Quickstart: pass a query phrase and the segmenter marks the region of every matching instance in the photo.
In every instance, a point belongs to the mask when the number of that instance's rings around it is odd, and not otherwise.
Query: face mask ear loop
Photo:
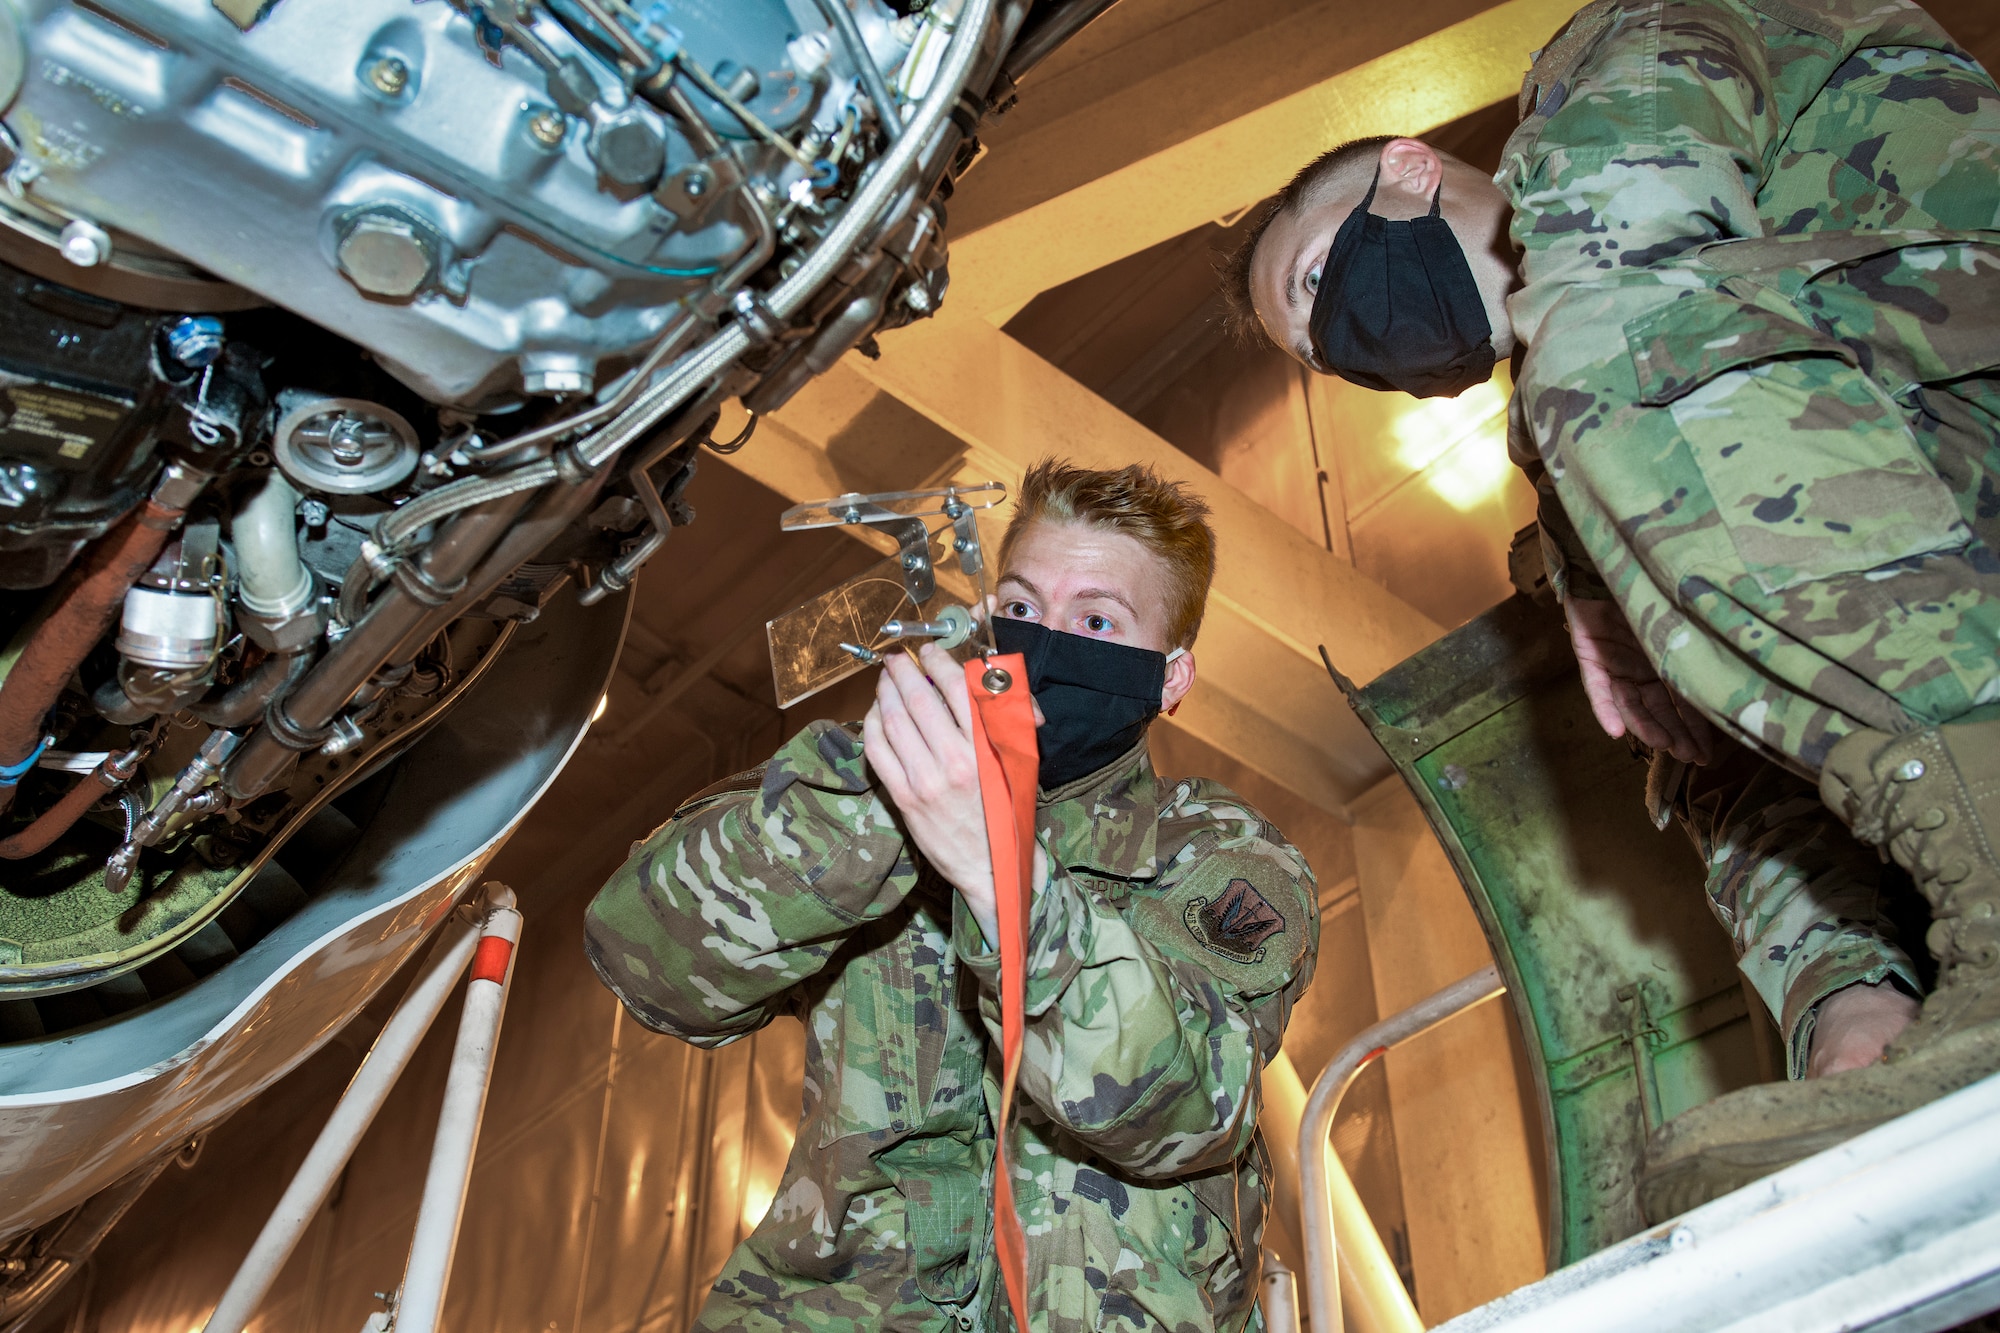
[[[1432,219],[1437,219],[1441,217],[1441,206],[1442,184],[1441,178],[1439,184],[1434,194],[1428,217]]]
[[[1170,666],[1175,659],[1186,655],[1186,647],[1178,647],[1166,656],[1166,663]],[[1170,717],[1174,716],[1184,698],[1181,700],[1177,700],[1172,706],[1165,709],[1165,715]]]

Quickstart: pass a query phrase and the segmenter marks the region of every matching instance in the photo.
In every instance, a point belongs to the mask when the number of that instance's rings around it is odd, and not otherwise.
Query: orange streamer
[[[1018,653],[965,663],[966,678],[973,705],[973,733],[993,872],[1000,939],[1003,1081],[996,1121],[995,1210],[996,1247],[1010,1307],[1019,1333],[1028,1333],[1025,1237],[1014,1199],[1007,1131],[1016,1091],[1025,1027],[1025,959],[1035,842],[1035,809],[1039,763],[1034,717],[1024,657]],[[997,670],[1007,676],[1010,685],[998,694],[987,688],[986,678]]]

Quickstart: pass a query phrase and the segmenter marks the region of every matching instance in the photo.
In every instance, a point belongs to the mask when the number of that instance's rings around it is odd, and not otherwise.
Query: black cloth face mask
[[[1002,653],[1019,652],[1025,656],[1031,692],[1046,720],[1036,731],[1040,755],[1039,782],[1043,790],[1055,789],[1107,766],[1136,745],[1152,719],[1160,713],[1168,656],[1152,651],[1053,630],[1034,622],[996,617],[993,626],[997,645]]]
[[[1485,305],[1459,242],[1441,213],[1441,184],[1426,217],[1396,222],[1370,214],[1380,168],[1365,197],[1342,224],[1327,255],[1309,318],[1311,344],[1322,364],[1347,380],[1375,390],[1400,390],[1417,397],[1454,396],[1489,379],[1496,359]]]

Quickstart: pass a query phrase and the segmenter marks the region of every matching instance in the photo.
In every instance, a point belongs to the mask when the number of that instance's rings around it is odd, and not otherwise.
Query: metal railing
[[[1506,989],[1495,967],[1488,966],[1363,1031],[1341,1049],[1317,1079],[1305,1109],[1299,1136],[1299,1169],[1306,1281],[1313,1333],[1343,1333],[1339,1270],[1341,1252],[1335,1241],[1341,1229],[1373,1226],[1333,1153],[1328,1139],[1341,1101],[1361,1070],[1374,1060],[1445,1021],[1503,993]],[[1401,1332],[1423,1328],[1400,1280],[1378,1246],[1347,1246],[1349,1262],[1373,1249],[1377,1266],[1388,1272],[1355,1271],[1353,1287],[1372,1296],[1369,1320],[1376,1328]],[[1346,1214],[1346,1222],[1337,1223],[1337,1214]]]

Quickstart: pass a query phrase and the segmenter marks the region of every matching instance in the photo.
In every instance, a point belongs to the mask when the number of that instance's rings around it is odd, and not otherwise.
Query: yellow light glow
[[[594,724],[602,718],[608,710],[609,699],[608,692],[600,696],[589,721]]]
[[[777,1178],[767,1178],[753,1173],[746,1181],[743,1199],[742,1224],[746,1230],[754,1229],[762,1220],[771,1207],[776,1194],[778,1182]]]
[[[1495,498],[1507,483],[1511,465],[1506,452],[1506,405],[1512,386],[1503,374],[1454,398],[1416,400],[1391,423],[1397,461],[1423,475],[1425,483],[1452,508],[1465,513]]]

